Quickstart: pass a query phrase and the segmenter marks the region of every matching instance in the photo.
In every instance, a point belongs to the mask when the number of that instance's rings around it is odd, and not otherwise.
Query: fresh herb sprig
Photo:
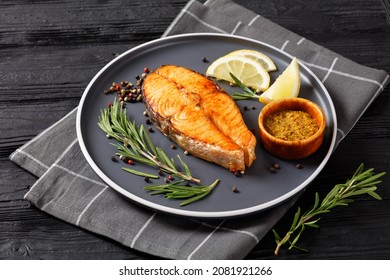
[[[168,184],[163,185],[149,186],[145,187],[144,189],[151,192],[150,195],[164,194],[167,199],[187,199],[180,203],[180,206],[184,206],[197,201],[208,195],[218,183],[221,180],[217,179],[211,185],[207,186],[190,186],[180,185],[185,182],[183,180]]]
[[[240,100],[257,99],[260,97],[256,92],[252,90],[248,87],[243,84],[234,74],[230,73],[229,73],[232,78],[234,81],[244,92],[241,93],[237,92],[233,92],[232,96],[234,100]]]
[[[354,201],[351,197],[367,194],[378,200],[383,199],[375,192],[377,189],[377,185],[382,181],[378,179],[385,175],[385,171],[376,175],[373,171],[373,168],[363,171],[365,165],[361,164],[355,172],[351,179],[347,180],[345,184],[337,184],[320,203],[320,198],[318,193],[315,194],[315,202],[311,209],[304,213],[301,213],[301,209],[299,207],[295,215],[291,226],[289,230],[283,238],[280,237],[274,229],[273,232],[277,245],[274,254],[278,255],[281,246],[287,243],[290,245],[289,250],[293,248],[308,251],[297,246],[296,244],[305,228],[308,227],[317,228],[319,227],[318,223],[320,219],[316,216],[330,212],[334,207],[341,206],[347,206]]]
[[[115,99],[113,104],[107,108],[103,109],[99,118],[98,124],[101,129],[106,133],[107,137],[115,139],[122,144],[112,144],[118,148],[118,155],[125,158],[157,168],[166,173],[191,182],[200,183],[199,179],[193,177],[188,167],[178,154],[177,156],[184,171],[179,171],[177,166],[173,158],[169,158],[161,148],[154,146],[144,126],[142,125],[136,125],[135,121],[130,121],[127,117],[126,109]],[[128,167],[126,171],[135,174],[140,172],[135,171],[131,172]]]

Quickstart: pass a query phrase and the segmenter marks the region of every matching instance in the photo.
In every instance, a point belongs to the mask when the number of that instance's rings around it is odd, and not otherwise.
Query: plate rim
[[[326,98],[330,103],[330,110],[333,120],[333,128],[330,146],[325,156],[322,161],[311,175],[297,187],[281,196],[262,204],[245,208],[234,210],[209,212],[195,211],[183,209],[178,209],[166,206],[146,200],[125,190],[109,178],[97,165],[92,158],[86,147],[82,134],[81,125],[81,118],[84,107],[83,105],[90,89],[99,77],[112,65],[130,53],[157,43],[185,38],[210,37],[230,38],[236,40],[248,41],[256,44],[260,44],[292,59],[294,57],[286,52],[267,43],[247,37],[230,34],[200,32],[198,33],[189,33],[173,35],[159,38],[149,41],[134,47],[124,52],[109,62],[95,74],[85,89],[82,95],[77,109],[76,124],[76,133],[80,148],[88,163],[96,174],[109,186],[132,201],[147,208],[170,214],[181,216],[199,218],[232,218],[251,214],[265,210],[276,206],[288,200],[301,191],[310,184],[324,168],[336,146],[337,126],[337,117],[334,105],[331,96],[319,78],[303,63],[298,58],[299,66],[304,68],[318,83],[323,91],[326,93]]]

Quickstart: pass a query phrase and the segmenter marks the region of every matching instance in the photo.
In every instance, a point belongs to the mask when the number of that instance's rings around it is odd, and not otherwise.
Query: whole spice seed
[[[206,63],[210,61],[205,57],[203,57],[202,61]]]
[[[272,173],[276,173],[276,169],[275,168],[271,166],[271,167],[268,168],[268,171]]]
[[[280,165],[278,163],[274,163],[273,166],[273,168],[278,169],[280,169]]]
[[[302,165],[298,163],[298,165],[297,163],[295,167],[298,169],[302,169],[304,167]]]
[[[235,193],[239,193],[239,192],[238,188],[234,186],[232,189],[233,192]]]
[[[176,146],[173,144],[171,144],[170,148],[172,149],[176,149]]]
[[[117,160],[116,156],[112,156],[111,159],[113,162],[117,162]]]

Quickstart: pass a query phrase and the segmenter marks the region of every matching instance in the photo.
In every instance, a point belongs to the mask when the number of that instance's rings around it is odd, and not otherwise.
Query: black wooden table
[[[117,55],[139,44],[159,37],[185,5],[187,0],[147,1],[143,0],[123,1],[118,0],[96,1],[29,1],[5,0],[0,2],[0,259],[150,259],[154,257],[126,248],[115,242],[61,221],[38,210],[24,200],[23,196],[37,179],[7,159],[13,151],[65,115],[78,104],[82,92],[93,76],[107,63]],[[309,39],[361,64],[390,72],[390,17],[388,0],[297,1],[283,0],[264,1],[252,0],[248,1],[238,0],[236,2]],[[377,201],[367,196],[360,197],[348,207],[335,209],[332,213],[323,216],[320,229],[308,230],[303,234],[300,245],[309,249],[308,253],[283,250],[278,258],[293,259],[390,259],[390,172],[378,189],[378,193],[383,197],[383,201]],[[377,171],[389,171],[390,161],[390,87],[388,87],[369,108],[350,133],[339,146],[325,168],[296,204],[306,209],[312,204],[315,191],[324,196],[335,184],[345,182],[361,162]],[[246,258],[251,259],[273,259],[274,242],[272,234],[268,234]],[[281,232],[289,226],[296,207],[290,211],[276,226]]]

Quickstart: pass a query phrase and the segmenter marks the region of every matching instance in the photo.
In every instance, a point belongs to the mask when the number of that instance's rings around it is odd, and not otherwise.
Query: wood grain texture
[[[6,0],[0,2],[0,259],[152,259],[156,257],[141,253],[52,217],[36,209],[22,198],[37,179],[8,160],[8,156],[17,148],[65,115],[78,104],[82,92],[93,76],[107,63],[117,55],[136,45],[159,37],[187,2],[182,0],[144,1],[95,0],[86,2],[69,0],[39,1],[28,1]],[[247,0],[235,0],[240,4],[305,37],[361,64],[390,72],[390,27],[383,0],[331,1],[277,0],[269,1]],[[385,176],[378,192],[385,199],[379,202],[367,197],[359,198],[347,208],[340,208],[321,218],[321,228],[307,231],[302,238],[301,246],[310,249],[309,253],[282,250],[280,259],[390,259],[390,176]],[[326,167],[301,197],[297,204],[303,208],[311,206],[316,190],[323,197],[335,184],[346,181],[361,162],[380,171],[390,171],[390,90],[388,87],[369,108],[350,133],[339,146]],[[274,242],[272,234],[268,234],[248,255],[247,259],[273,259]],[[295,206],[275,227],[279,231],[287,230],[296,208]]]

